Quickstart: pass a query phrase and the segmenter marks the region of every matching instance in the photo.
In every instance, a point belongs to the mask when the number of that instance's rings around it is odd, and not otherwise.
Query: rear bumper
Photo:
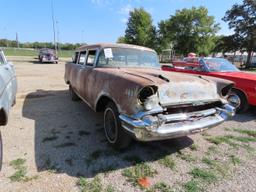
[[[175,138],[197,133],[213,127],[218,125],[222,123],[230,117],[235,116],[235,110],[231,105],[226,104],[221,108],[214,108],[206,110],[188,113],[180,114],[182,113],[167,115],[160,114],[150,115],[146,115],[139,119],[134,119],[129,117],[125,115],[120,115],[119,117],[122,123],[122,127],[138,140],[143,141],[162,140],[171,138]]]

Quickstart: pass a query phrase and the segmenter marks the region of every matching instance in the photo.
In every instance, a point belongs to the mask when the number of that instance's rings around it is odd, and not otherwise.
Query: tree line
[[[54,49],[55,47],[53,43],[49,42],[32,42],[20,43],[15,40],[0,39],[0,47],[11,47],[28,48],[38,49],[45,48],[50,48]],[[81,46],[83,44],[75,43],[77,44],[67,43],[58,43],[57,48],[63,50],[74,50]]]
[[[136,8],[130,12],[124,36],[118,38],[117,42],[133,44],[149,47],[156,50],[159,53],[167,49],[174,49],[176,54],[186,55],[190,52],[196,53],[199,55],[208,55],[211,53],[223,52],[222,53],[239,51],[248,53],[246,67],[249,67],[253,51],[256,51],[256,0],[243,0],[243,4],[234,4],[229,11],[228,9],[222,19],[222,20],[228,23],[229,28],[233,30],[235,34],[227,36],[223,35],[219,36],[217,34],[220,29],[220,25],[215,22],[214,16],[209,16],[207,8],[201,6],[197,8],[195,7],[188,9],[177,10],[174,15],[172,15],[168,18],[159,22],[157,27],[153,25],[153,21],[151,15],[144,8]]]

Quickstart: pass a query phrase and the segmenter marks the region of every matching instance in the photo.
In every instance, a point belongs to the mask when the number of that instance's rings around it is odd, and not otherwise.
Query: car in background
[[[231,93],[229,94],[228,99],[229,103],[236,108],[238,112],[246,112],[250,105],[256,106],[256,74],[245,72],[240,71],[236,66],[227,60],[223,58],[215,58],[209,57],[203,58],[193,57],[189,57],[181,61],[173,61],[171,65],[162,65],[162,70],[168,71],[186,73],[198,75],[211,76],[228,80],[232,81],[236,84],[232,89]]]
[[[58,64],[58,56],[56,55],[56,51],[52,49],[44,48],[42,49],[40,49],[39,52],[38,58],[40,63],[54,63]]]
[[[8,120],[8,115],[11,108],[15,103],[16,102],[17,82],[13,64],[9,63],[6,59],[4,54],[2,50],[0,50],[0,126],[3,126],[7,124]],[[1,131],[0,133],[0,169],[1,171],[2,159],[2,144]]]
[[[128,146],[133,138],[140,141],[144,141],[161,140],[180,137],[200,132],[220,124],[233,115],[235,111],[233,107],[228,104],[226,97],[233,85],[230,81],[214,78],[190,76],[178,73],[171,73],[162,71],[158,59],[157,53],[151,49],[139,46],[123,44],[98,44],[82,46],[76,51],[73,62],[65,64],[65,81],[69,86],[70,95],[72,100],[77,100],[81,99],[91,107],[95,111],[100,112],[104,112],[104,128],[105,136],[109,144],[116,148],[124,148]]]

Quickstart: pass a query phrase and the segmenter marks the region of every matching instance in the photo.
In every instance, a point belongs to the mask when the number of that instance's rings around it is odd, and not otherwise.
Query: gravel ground
[[[45,192],[51,191],[55,192],[72,191],[146,191],[179,191],[256,191],[256,184],[255,180],[256,172],[255,154],[256,140],[256,117],[255,108],[246,114],[238,115],[233,119],[217,127],[200,134],[166,141],[143,143],[134,142],[132,146],[126,151],[116,151],[109,147],[104,137],[103,131],[102,114],[93,112],[87,105],[81,102],[71,102],[68,93],[68,88],[63,79],[64,73],[64,60],[57,65],[53,64],[38,64],[35,59],[28,57],[9,57],[15,65],[18,81],[18,87],[17,102],[10,113],[9,124],[1,128],[4,145],[4,157],[3,168],[0,174],[0,191],[40,191]],[[138,179],[145,176],[149,185],[146,190],[138,184]],[[251,130],[251,136],[240,130]],[[206,174],[198,173],[198,169],[203,170]],[[134,168],[144,167],[136,172]],[[221,140],[218,136],[225,136]]]

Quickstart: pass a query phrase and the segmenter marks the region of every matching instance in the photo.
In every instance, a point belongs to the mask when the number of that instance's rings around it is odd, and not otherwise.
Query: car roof
[[[94,44],[81,46],[81,47],[76,50],[78,51],[82,51],[86,49],[94,49],[101,48],[99,49],[110,48],[128,48],[141,50],[155,52],[153,49],[148,48],[136,45],[129,44],[125,44],[117,43],[118,44],[112,43],[97,43],[99,44]]]

